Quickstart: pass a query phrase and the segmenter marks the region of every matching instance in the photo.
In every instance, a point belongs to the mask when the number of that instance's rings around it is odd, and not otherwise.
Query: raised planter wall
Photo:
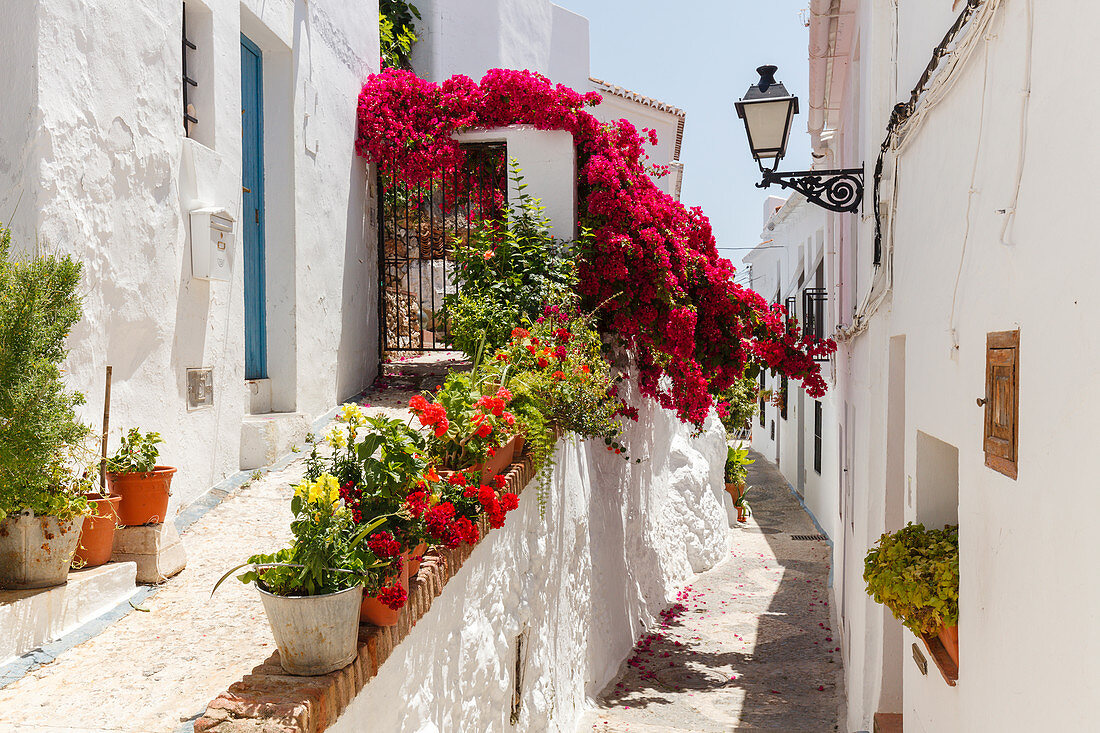
[[[489,532],[475,548],[442,552],[421,566],[400,624],[388,630],[362,626],[360,659],[346,670],[317,678],[290,678],[271,659],[213,702],[195,730],[236,731],[278,726],[291,730],[387,731],[454,730],[572,731],[587,702],[612,678],[635,641],[691,575],[712,566],[725,556],[728,523],[721,472],[725,452],[724,431],[715,419],[698,438],[670,414],[649,403],[625,437],[632,451],[631,464],[608,452],[601,443],[561,440],[544,512],[540,512],[538,490],[527,465],[514,465],[508,476],[512,490],[522,490],[519,509],[510,514],[503,528]],[[518,683],[516,657],[520,639],[525,639]],[[512,725],[513,695],[518,690],[517,724]]]

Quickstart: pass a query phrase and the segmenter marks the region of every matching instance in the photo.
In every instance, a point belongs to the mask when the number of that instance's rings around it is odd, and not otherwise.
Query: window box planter
[[[921,639],[948,686],[955,686],[959,675],[959,647],[958,630],[957,626],[942,626],[936,635],[922,634]]]

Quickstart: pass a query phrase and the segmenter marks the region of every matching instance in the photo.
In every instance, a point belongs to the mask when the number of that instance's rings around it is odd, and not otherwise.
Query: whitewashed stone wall
[[[534,486],[529,486],[503,529],[493,531],[473,552],[423,617],[333,726],[334,731],[572,731],[587,702],[608,683],[635,642],[689,577],[718,563],[726,554],[729,527],[722,481],[725,446],[724,430],[714,417],[699,437],[652,401],[644,401],[639,420],[624,437],[639,465],[608,453],[602,442],[561,442],[544,515]],[[517,643],[526,634],[528,649],[520,686],[522,702],[517,725],[510,723]]]
[[[375,240],[366,163],[354,153],[356,98],[364,80],[378,65],[377,2],[350,3],[334,0],[188,0],[189,34],[200,48],[191,57],[201,124],[193,141],[183,136],[180,0],[104,0],[95,3],[43,0],[37,3],[5,3],[0,40],[0,214],[24,249],[38,243],[84,262],[84,319],[69,339],[68,382],[89,395],[85,418],[98,426],[106,364],[114,366],[112,426],[136,425],[165,435],[162,460],[178,467],[171,513],[238,468],[243,419],[252,409],[244,376],[243,256],[239,235],[229,283],[192,279],[186,212],[199,201],[238,212],[241,198],[240,34],[244,33],[263,50],[269,372],[272,411],[304,413],[306,422],[368,385],[377,366]],[[213,367],[215,403],[211,409],[187,410],[186,368]]]

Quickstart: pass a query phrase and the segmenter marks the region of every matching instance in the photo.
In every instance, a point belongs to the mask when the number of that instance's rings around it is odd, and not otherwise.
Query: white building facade
[[[770,392],[774,399],[761,399],[752,428],[752,447],[774,462],[827,536],[834,536],[840,527],[836,435],[837,418],[834,364],[831,360],[821,363],[823,377],[831,389],[819,399],[808,396],[799,384],[765,372],[760,378],[761,388]],[[835,328],[835,316],[827,307],[825,284],[831,281],[833,263],[824,246],[826,216],[823,210],[807,202],[801,194],[795,193],[785,200],[774,196],[766,198],[764,209],[764,228],[759,245],[743,258],[751,277],[745,284],[772,302],[784,305],[788,310],[788,316],[798,320],[798,328],[828,337]]]
[[[316,0],[122,0],[85,4],[46,0],[8,5],[0,35],[0,130],[0,214],[24,252],[37,243],[85,263],[84,318],[70,338],[67,380],[87,395],[86,419],[99,425],[107,364],[113,367],[111,425],[159,431],[166,438],[160,461],[178,467],[170,515],[240,468],[253,468],[270,462],[308,430],[312,421],[371,383],[377,368],[377,244],[367,164],[354,153],[357,94],[368,75],[379,67],[377,4]],[[214,217],[191,218],[196,209],[213,209]]]
[[[1100,311],[1100,295],[1092,280],[1100,261],[1093,239],[1092,166],[1100,161],[1091,123],[1100,103],[1080,90],[1092,88],[1100,8],[1067,0],[995,0],[931,3],[914,0],[815,0],[811,4],[809,126],[821,168],[866,167],[866,195],[861,213],[826,215],[827,286],[839,331],[835,388],[840,532],[836,533],[834,582],[847,680],[848,731],[871,731],[879,714],[901,714],[905,732],[1092,730],[1098,725],[1087,702],[1100,690],[1100,633],[1092,619],[1100,600],[1090,522],[1100,508],[1097,482],[1082,458],[1093,449],[1093,417],[1100,408],[1100,344],[1089,323]],[[863,556],[880,535],[912,521],[935,527],[958,523],[961,563],[958,682],[951,687],[928,658],[926,672],[914,660],[916,639],[864,592]],[[1070,387],[1053,388],[1058,373]]]

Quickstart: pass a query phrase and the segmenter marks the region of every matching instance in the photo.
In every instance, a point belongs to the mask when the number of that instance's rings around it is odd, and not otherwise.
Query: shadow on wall
[[[378,270],[376,236],[370,211],[377,205],[376,198],[369,195],[374,186],[367,187],[369,170],[365,160],[352,152],[348,191],[346,233],[344,251],[340,334],[337,355],[337,372],[335,401],[338,403],[350,395],[357,394],[368,387],[378,375],[377,368],[380,356],[377,350],[378,336]]]

